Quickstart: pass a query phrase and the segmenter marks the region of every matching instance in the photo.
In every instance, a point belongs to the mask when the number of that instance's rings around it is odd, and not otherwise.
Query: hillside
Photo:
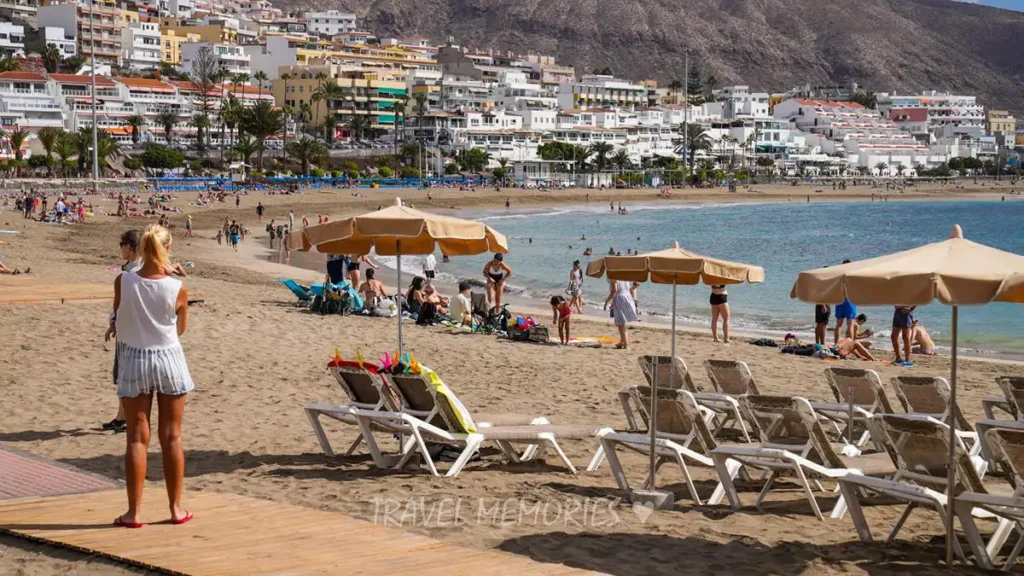
[[[742,82],[759,89],[781,91],[806,82],[855,81],[867,89],[877,91],[937,89],[978,95],[987,106],[1024,111],[1024,61],[1018,57],[1024,32],[1024,13],[941,0],[660,0],[332,0],[326,3],[309,0],[272,0],[286,9],[333,7],[353,11],[378,35],[401,36],[419,34],[439,41],[452,34],[460,45],[552,54],[584,71],[609,65],[617,74],[634,79],[653,78],[663,82],[682,77],[685,48],[704,73],[713,72],[722,84]]]

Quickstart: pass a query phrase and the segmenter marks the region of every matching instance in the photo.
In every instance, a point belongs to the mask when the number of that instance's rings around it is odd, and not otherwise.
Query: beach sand
[[[391,473],[375,469],[364,449],[351,458],[323,456],[301,408],[310,401],[344,403],[346,399],[325,368],[336,347],[348,358],[360,349],[368,358],[395,348],[395,321],[360,317],[322,317],[294,307],[294,297],[272,279],[281,275],[315,281],[319,274],[264,261],[265,234],[252,209],[259,200],[269,207],[264,220],[286,218],[289,206],[315,223],[317,212],[338,216],[390,203],[399,194],[418,207],[428,207],[424,191],[360,190],[357,198],[348,191],[244,197],[240,211],[232,203],[196,211],[196,238],[184,238],[183,216],[172,215],[175,260],[195,262],[186,286],[203,294],[206,302],[191,308],[189,330],[182,338],[197,390],[190,396],[184,427],[187,487],[255,496],[380,521],[401,522],[408,530],[471,547],[487,547],[614,574],[666,574],[863,573],[883,571],[938,571],[943,545],[941,521],[934,512],[915,511],[894,545],[860,543],[850,519],[816,521],[800,489],[792,482],[774,490],[762,510],[692,505],[678,470],[665,465],[658,480],[678,495],[675,509],[642,519],[626,504],[610,505],[607,499],[622,498],[605,462],[597,472],[570,475],[551,454],[542,462],[509,465],[490,448],[455,479],[431,477],[422,472]],[[114,344],[103,342],[110,302],[0,305],[4,339],[0,351],[0,442],[113,478],[123,478],[124,435],[98,431],[117,409],[110,377]],[[669,353],[669,333],[663,329],[642,326],[631,331],[632,351],[532,345],[408,325],[405,348],[437,372],[473,411],[541,414],[558,423],[589,423],[626,428],[615,393],[624,386],[641,383],[637,355]],[[0,224],[22,233],[0,236],[5,262],[57,283],[112,283],[117,273],[117,235],[150,222],[100,216],[74,227],[44,226],[5,211]],[[714,344],[707,333],[681,332],[678,345],[700,388],[711,389],[700,363],[707,358],[744,359],[764,392],[831,400],[823,372],[829,364],[743,343]],[[0,573],[28,574],[129,572],[110,564],[9,538],[0,538]],[[588,191],[440,191],[434,191],[433,207],[494,207],[511,197],[513,206],[584,202]],[[965,360],[958,373],[961,405],[971,421],[982,418],[981,397],[998,393],[995,376],[1024,373],[1018,364]],[[241,219],[256,234],[236,253],[211,239],[224,216]],[[787,200],[788,187],[761,187],[765,193],[729,195],[720,190],[687,194],[693,201]],[[1010,189],[988,187],[972,190],[918,190],[902,196],[915,199],[965,197],[995,199]],[[879,505],[866,509],[877,539],[883,537],[902,511],[899,506]],[[590,192],[590,201],[654,201],[655,190]],[[948,376],[948,357],[919,358],[911,374]],[[596,448],[595,442],[563,442],[569,456],[582,469]],[[340,452],[356,437],[356,428],[327,423],[328,434]],[[576,336],[612,336],[615,328],[602,321],[574,325]],[[461,522],[428,516],[429,506],[459,501]],[[647,459],[630,455],[622,459],[634,485],[642,481]],[[691,466],[702,495],[709,496],[717,481],[712,471]],[[832,196],[830,189],[814,198],[865,200],[872,191],[866,186]],[[865,365],[878,371],[893,402],[889,377],[909,372],[880,363]],[[163,477],[155,439],[148,478]],[[163,520],[167,510],[144,510],[145,521]],[[512,513],[495,517],[495,505],[512,502]],[[750,506],[757,490],[749,486],[740,496]],[[814,195],[814,186],[800,186],[794,196]],[[830,509],[835,498],[818,495],[823,509]],[[98,208],[112,214],[114,205],[104,200]]]

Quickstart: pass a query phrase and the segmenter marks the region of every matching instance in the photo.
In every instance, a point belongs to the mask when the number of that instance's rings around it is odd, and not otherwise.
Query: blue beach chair
[[[313,295],[309,288],[299,284],[295,280],[282,278],[277,278],[276,281],[282,284],[290,290],[298,299],[298,304],[305,305],[312,301]]]

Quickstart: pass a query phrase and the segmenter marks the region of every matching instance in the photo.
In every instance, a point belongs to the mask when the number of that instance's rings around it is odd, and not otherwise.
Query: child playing
[[[564,297],[555,295],[551,298],[550,303],[553,310],[553,323],[557,324],[560,342],[564,345],[569,344],[572,308]]]

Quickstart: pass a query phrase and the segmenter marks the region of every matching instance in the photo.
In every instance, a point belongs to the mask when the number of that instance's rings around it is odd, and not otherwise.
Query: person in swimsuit
[[[712,313],[712,332],[714,342],[719,342],[717,326],[720,317],[722,321],[723,337],[723,343],[730,343],[729,335],[731,314],[728,303],[728,294],[725,285],[712,285],[711,289],[710,302]]]
[[[934,355],[936,351],[934,342],[927,331],[924,326],[919,324],[917,319],[913,320],[912,337],[912,348],[914,352],[924,355]]]
[[[841,358],[845,359],[850,356],[864,360],[871,361],[875,361],[875,359],[863,344],[851,338],[843,338],[833,347],[833,351]]]
[[[815,344],[825,345],[827,328],[831,314],[831,307],[826,304],[817,304],[815,307]]]
[[[359,288],[359,292],[363,294],[365,303],[364,306],[365,309],[372,310],[380,300],[388,297],[383,286],[379,281],[375,279],[375,270],[371,268],[366,271],[366,280]]]
[[[895,358],[894,364],[900,366],[913,366],[910,359],[912,350],[913,330],[914,324],[912,312],[917,307],[895,306],[892,324],[891,339]],[[902,335],[903,341],[903,347],[904,353],[901,359],[899,340]]]
[[[497,252],[491,261],[486,264],[483,269],[483,274],[487,281],[488,300],[492,303],[493,307],[498,308],[502,307],[502,296],[508,279],[512,275],[512,270],[507,264],[503,262],[503,255]]]
[[[560,343],[564,345],[568,344],[570,337],[570,331],[572,308],[570,304],[564,297],[555,295],[551,298],[550,302],[553,312],[553,324],[557,324]]]
[[[582,309],[583,301],[582,297],[583,275],[579,260],[575,260],[570,271],[567,292],[570,299],[568,304],[579,313],[582,313]]]
[[[369,266],[375,269],[378,268],[364,255],[349,255],[349,259],[346,268],[348,279],[352,287],[356,288],[360,286],[360,273],[361,263],[365,263]]]

